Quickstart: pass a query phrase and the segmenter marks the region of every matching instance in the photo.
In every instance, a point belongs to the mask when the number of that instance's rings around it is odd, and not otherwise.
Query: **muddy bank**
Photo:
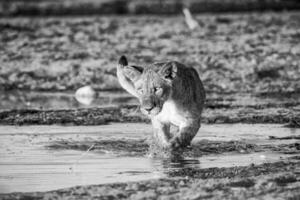
[[[117,154],[133,156],[145,156],[150,153],[157,157],[165,156],[176,159],[179,159],[185,157],[200,157],[204,155],[214,154],[233,153],[239,153],[268,152],[272,151],[285,154],[300,154],[300,142],[294,142],[286,144],[273,144],[275,145],[267,144],[258,145],[250,142],[234,141],[211,141],[205,140],[194,142],[189,148],[180,150],[180,149],[175,152],[168,152],[162,153],[163,150],[153,144],[151,139],[132,140],[124,139],[121,140],[107,140],[97,141],[93,140],[76,142],[77,141],[64,140],[54,141],[47,145],[47,149],[58,150],[66,150],[70,149],[72,150],[101,152],[106,151],[112,152]]]
[[[0,124],[7,125],[29,125],[33,124],[37,125],[42,124],[58,124],[81,125],[97,125],[106,124],[110,122],[149,122],[149,119],[140,112],[138,106],[120,106],[122,107],[99,108],[78,109],[60,110],[47,110],[27,109],[0,111]],[[300,120],[300,111],[283,108],[270,108],[262,109],[240,108],[214,109],[206,108],[203,114],[202,121],[205,123],[275,123],[284,124],[289,123],[290,126],[298,127]]]
[[[20,125],[59,124],[92,125],[97,125],[106,124],[110,122],[149,122],[149,119],[140,113],[138,100],[126,92],[98,92],[98,95],[92,101],[90,105],[80,104],[71,92],[32,92],[17,90],[9,92],[0,93],[0,124]],[[236,93],[229,94],[219,93],[207,93],[207,98],[202,121],[206,123],[278,123],[287,125],[289,127],[299,127],[300,119],[300,93],[285,93],[284,95],[276,94],[258,94]]]
[[[97,125],[106,124],[110,122],[120,122],[124,121],[131,122],[139,122],[148,121],[145,117],[140,114],[131,114],[138,109],[134,106],[126,106],[119,108],[93,108],[87,109],[65,110],[45,110],[47,111],[33,109],[31,110],[16,110],[2,111],[0,115],[0,120],[2,124],[12,124],[23,125],[36,124],[34,125],[43,124],[58,124],[81,125]]]
[[[62,198],[85,199],[99,198],[104,199],[192,199],[196,198],[217,199],[237,199],[235,198],[243,199],[251,197],[260,198],[285,198],[298,199],[300,195],[299,191],[300,187],[300,180],[299,171],[300,161],[294,162],[279,162],[271,164],[253,165],[245,167],[219,168],[205,169],[206,170],[196,169],[192,169],[171,173],[169,178],[157,180],[99,185],[81,186],[47,192],[2,194],[0,197],[2,199],[24,199],[32,198],[36,199],[51,198]]]
[[[283,95],[287,92],[300,92],[299,80],[300,74],[299,61],[300,51],[298,43],[299,39],[300,19],[299,13],[254,13],[252,14],[234,14],[200,15],[195,17],[200,25],[199,29],[192,31],[188,30],[182,16],[163,17],[155,16],[138,16],[140,17],[129,16],[57,18],[0,18],[0,25],[1,32],[0,39],[0,87],[4,90],[19,89],[51,91],[58,91],[75,90],[82,86],[91,85],[98,90],[113,90],[120,89],[115,73],[116,63],[120,55],[125,54],[133,64],[147,64],[156,60],[176,60],[197,69],[204,83],[206,91],[225,93],[231,92],[262,93],[278,93]]]

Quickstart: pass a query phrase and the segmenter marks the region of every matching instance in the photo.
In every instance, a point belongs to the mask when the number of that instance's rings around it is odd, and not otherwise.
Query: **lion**
[[[141,66],[129,65],[126,56],[121,56],[118,62],[117,69],[117,75],[120,85],[131,94],[139,99],[141,112],[149,117],[152,123],[154,134],[154,138],[158,141],[161,146],[169,148],[182,148],[190,145],[191,142],[197,133],[201,125],[200,120],[206,97],[204,88],[197,72],[194,68],[188,67],[178,62],[174,61],[156,62],[146,66]],[[170,131],[170,125],[177,127],[177,133],[172,134]]]

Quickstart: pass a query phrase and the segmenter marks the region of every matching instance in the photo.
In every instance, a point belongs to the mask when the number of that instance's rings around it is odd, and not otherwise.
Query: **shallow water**
[[[91,103],[88,105],[83,104],[76,100],[75,93],[70,91],[69,93],[63,92],[43,92],[14,90],[16,91],[10,91],[0,92],[0,110],[15,109],[32,109],[30,108],[39,109],[72,109],[79,108],[102,107],[106,107],[126,105],[137,105],[138,103],[137,99],[125,92],[98,92],[95,98],[86,100]],[[288,106],[294,106],[299,104],[300,97],[298,93],[290,95],[277,97],[276,95],[258,96],[251,95],[244,93],[246,94],[230,94],[224,95],[214,94],[210,94],[207,100],[207,107],[220,108],[254,106],[260,106],[262,107],[270,105],[275,106],[281,106],[286,104]]]
[[[97,184],[134,181],[161,178],[169,176],[169,171],[187,168],[196,168],[201,169],[219,167],[245,166],[253,163],[258,164],[288,159],[294,155],[278,151],[262,151],[258,152],[230,151],[218,153],[214,152],[202,152],[181,157],[153,157],[149,156],[147,140],[151,135],[151,126],[147,124],[111,124],[102,126],[80,126],[76,127],[68,126],[0,126],[0,193],[16,192],[45,191],[79,185]],[[300,129],[283,128],[279,125],[259,125],[235,124],[233,125],[203,125],[194,141],[194,148],[201,149],[201,144],[206,145],[205,141],[223,141],[219,143],[235,140],[250,142],[256,144],[266,145],[270,144],[269,136],[283,137],[288,136],[300,136]],[[292,139],[290,140],[272,140],[272,144],[291,144],[297,141]]]
[[[98,92],[96,98],[92,99],[89,105],[83,104],[77,101],[75,97],[75,93],[63,93],[57,92],[53,93],[49,92],[23,91],[17,90],[16,91],[0,92],[0,110],[15,109],[32,109],[30,108],[39,109],[73,109],[78,108],[101,107],[106,107],[124,105],[137,104],[137,101],[133,97],[126,93],[122,92]]]

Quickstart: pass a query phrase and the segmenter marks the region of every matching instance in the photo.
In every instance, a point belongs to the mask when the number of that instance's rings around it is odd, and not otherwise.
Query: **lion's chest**
[[[185,117],[184,117],[182,112],[181,112],[173,101],[168,101],[164,103],[163,107],[161,112],[156,116],[159,121],[171,123],[177,126],[183,125],[182,124],[186,121]]]

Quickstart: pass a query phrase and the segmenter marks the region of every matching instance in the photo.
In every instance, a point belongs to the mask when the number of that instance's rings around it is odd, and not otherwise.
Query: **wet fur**
[[[190,144],[200,127],[200,120],[205,98],[205,92],[201,81],[196,70],[192,68],[189,68],[178,62],[171,61],[156,63],[142,67],[132,66],[128,65],[127,60],[123,55],[118,62],[117,73],[118,79],[122,87],[140,100],[142,112],[149,115],[151,119],[155,137],[160,144],[164,147],[171,147],[175,148],[180,147],[184,147]],[[154,87],[161,87],[164,94],[158,95],[152,91]],[[177,127],[179,131],[175,134],[170,133],[170,126],[173,125]],[[143,107],[147,108],[153,106],[153,108],[147,113],[143,108]],[[139,93],[136,89],[141,89],[143,94]]]

